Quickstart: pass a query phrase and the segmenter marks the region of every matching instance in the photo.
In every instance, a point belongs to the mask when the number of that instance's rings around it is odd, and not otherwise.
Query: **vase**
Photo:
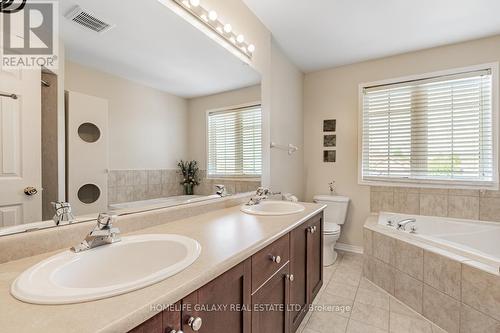
[[[184,184],[184,194],[187,195],[192,195],[194,194],[193,189],[194,191],[194,187],[193,184]]]

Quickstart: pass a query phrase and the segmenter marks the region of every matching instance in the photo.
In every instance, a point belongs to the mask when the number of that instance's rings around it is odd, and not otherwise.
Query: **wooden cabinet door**
[[[223,332],[246,333],[250,333],[251,329],[251,286],[251,262],[249,258],[247,260],[228,271],[190,295],[183,299],[182,326],[183,333],[192,333],[197,331],[189,324],[191,318],[195,319],[200,318],[201,322],[200,328],[197,332],[204,333],[218,333]]]
[[[164,310],[162,314],[163,314],[162,318],[163,324],[163,329],[162,333],[169,333],[173,331],[181,331],[181,302],[179,301],[170,307]]]
[[[307,283],[308,265],[307,256],[309,225],[307,222],[299,226],[290,233],[290,274],[292,274],[294,278],[290,283],[290,324],[291,332],[295,332],[306,314],[309,300]]]
[[[169,333],[172,331],[179,331],[181,322],[181,303],[177,301],[177,303],[157,314],[153,317],[128,332],[130,333]]]
[[[252,333],[289,333],[289,315],[288,306],[290,303],[290,294],[289,263],[287,263],[263,285],[256,291],[252,295]]]
[[[148,320],[140,325],[128,332],[130,333],[164,333],[162,322],[162,317],[163,313],[158,313],[158,314]]]
[[[308,299],[308,303],[311,304],[322,286],[323,278],[323,214],[321,213],[312,218],[308,224],[307,241],[307,279]]]

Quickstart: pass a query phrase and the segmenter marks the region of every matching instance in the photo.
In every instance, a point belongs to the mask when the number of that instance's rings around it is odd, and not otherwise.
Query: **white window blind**
[[[208,176],[214,178],[218,177],[253,178],[260,178],[262,171],[262,112],[260,104],[253,106],[223,111],[209,112],[208,117]]]
[[[496,164],[494,160],[492,96],[492,75],[490,69],[365,88],[363,92],[362,169],[362,181],[409,181],[425,183],[476,185],[492,186],[497,179],[494,175]]]

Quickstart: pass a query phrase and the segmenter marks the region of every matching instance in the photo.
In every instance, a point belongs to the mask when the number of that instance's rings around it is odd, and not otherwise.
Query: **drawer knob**
[[[279,256],[273,256],[271,255],[270,257],[272,261],[279,264],[281,261],[281,257]]]
[[[188,320],[188,324],[194,332],[195,331],[199,331],[202,325],[202,319],[199,317],[190,317]]]
[[[294,275],[292,274],[287,274],[286,276],[289,281],[293,282],[294,280]]]
[[[183,333],[183,331],[179,330],[180,331],[174,330],[172,330],[168,333]]]

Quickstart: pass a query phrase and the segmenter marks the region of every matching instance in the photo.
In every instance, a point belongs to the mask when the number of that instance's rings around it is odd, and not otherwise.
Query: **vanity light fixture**
[[[235,33],[231,24],[222,22],[219,17],[216,11],[203,7],[199,0],[158,0],[168,7],[172,8],[168,2],[173,3],[179,7],[185,12],[189,14],[225,41],[232,48],[242,55],[247,59],[251,59],[256,49],[254,45],[246,42],[243,34]]]

